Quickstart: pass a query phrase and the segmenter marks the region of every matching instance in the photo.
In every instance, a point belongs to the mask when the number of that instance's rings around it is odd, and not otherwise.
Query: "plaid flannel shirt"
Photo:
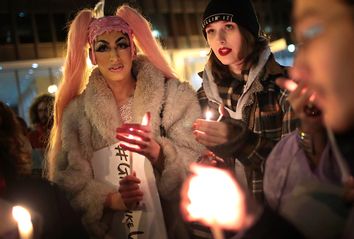
[[[263,202],[264,197],[263,192],[263,180],[265,161],[267,157],[277,142],[285,135],[297,128],[298,122],[287,100],[287,92],[279,88],[275,83],[275,79],[287,75],[287,70],[276,62],[271,54],[258,77],[263,89],[259,92],[254,92],[255,98],[253,103],[244,108],[242,113],[244,122],[248,127],[247,134],[242,140],[234,142],[232,146],[238,149],[234,156],[244,165],[247,182],[249,189],[258,201]],[[236,108],[237,102],[241,95],[243,90],[243,85],[239,80],[235,79],[234,81],[230,81],[229,85],[222,84],[218,85],[218,92],[226,107],[234,111]],[[202,86],[198,91],[198,98],[204,113],[207,108],[214,111],[218,118],[217,104],[210,101],[207,97]],[[247,79],[247,73],[243,76]]]

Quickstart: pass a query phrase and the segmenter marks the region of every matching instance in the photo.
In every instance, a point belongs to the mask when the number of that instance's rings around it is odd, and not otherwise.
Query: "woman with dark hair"
[[[211,0],[204,11],[202,25],[203,33],[211,49],[210,56],[202,74],[203,82],[202,86],[198,92],[198,96],[204,112],[208,110],[214,111],[215,120],[218,116],[218,109],[223,116],[221,122],[199,119],[194,124],[194,133],[197,141],[205,145],[218,156],[229,162],[231,168],[235,168],[236,176],[243,186],[249,189],[257,200],[263,201],[263,177],[265,160],[272,149],[282,136],[295,129],[297,121],[286,98],[286,92],[278,87],[275,83],[275,79],[287,74],[286,69],[278,64],[270,50],[267,39],[260,34],[260,29],[256,15],[251,2],[247,0],[230,1],[226,0]]]
[[[74,212],[62,191],[55,185],[46,181],[29,177],[31,172],[30,153],[29,149],[31,148],[25,136],[14,112],[6,105],[0,101],[0,201],[1,215],[11,209],[10,205],[20,205],[26,207],[32,213],[33,233],[33,238],[88,238],[86,233],[81,224],[80,219]],[[11,224],[12,221],[7,218],[1,218],[0,237],[4,236],[13,235]],[[7,227],[10,231],[5,230]]]
[[[303,124],[305,120],[313,122],[311,131],[301,135],[304,139],[297,137],[297,132],[283,139],[274,149],[272,158],[268,158],[266,172],[269,176],[268,181],[273,183],[277,190],[272,196],[278,197],[289,192],[291,187],[296,186],[297,191],[294,190],[292,201],[288,203],[288,210],[286,214],[281,211],[275,212],[266,207],[261,210],[248,210],[254,206],[251,201],[243,200],[243,205],[239,206],[234,212],[239,220],[235,221],[234,231],[238,231],[245,238],[354,238],[354,179],[349,175],[354,175],[354,96],[353,92],[354,84],[354,53],[352,45],[354,41],[354,0],[295,0],[293,8],[294,31],[297,43],[301,44],[301,49],[295,59],[294,70],[291,75],[292,80],[285,80],[281,85],[292,85],[293,91],[289,97]],[[335,134],[329,134],[329,150],[323,151],[336,159],[328,164],[329,175],[323,170],[317,168],[313,169],[310,160],[303,160],[310,153],[315,156],[322,151],[317,149],[315,144],[323,143],[317,139],[317,129],[322,127],[322,123]],[[337,176],[339,171],[344,171],[345,165],[347,170],[345,174],[339,175],[341,180],[338,189],[329,179],[322,176]],[[307,188],[298,185],[299,178],[308,177],[309,172],[318,175],[308,179]],[[302,146],[307,146],[303,139],[312,141],[315,155]],[[321,109],[321,116],[316,108],[309,107],[309,102]],[[189,199],[184,190],[182,194],[182,199]],[[316,96],[311,103],[310,97],[315,91]],[[325,163],[326,157],[321,157],[319,163]],[[248,212],[246,216],[240,216],[244,209]],[[286,176],[296,170],[298,175]],[[304,162],[308,168],[306,172],[302,166]],[[300,81],[296,87],[292,81]],[[186,179],[186,188],[191,180]],[[317,183],[318,179],[322,180],[323,185]],[[321,123],[318,115],[324,119]],[[280,167],[276,167],[273,163],[278,163]],[[238,197],[244,197],[244,191]],[[186,212],[186,207],[182,205],[182,209]],[[268,166],[274,167],[271,172]],[[264,188],[267,192],[267,182]],[[301,162],[300,155],[304,156]],[[273,204],[278,209],[279,205]],[[296,140],[289,142],[291,138]],[[278,151],[284,151],[283,155]]]
[[[0,177],[4,179],[5,181],[13,179],[19,176],[29,176],[31,173],[31,147],[27,139],[23,134],[23,130],[14,112],[6,105],[2,102],[0,102],[0,170]]]

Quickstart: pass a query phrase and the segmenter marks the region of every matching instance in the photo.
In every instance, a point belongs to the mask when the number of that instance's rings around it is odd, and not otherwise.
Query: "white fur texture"
[[[121,125],[116,103],[113,95],[99,71],[95,69],[91,75],[86,90],[69,104],[64,113],[62,133],[62,149],[57,158],[55,181],[69,193],[74,207],[83,212],[83,222],[94,237],[103,237],[108,225],[102,224],[104,202],[108,193],[117,191],[117,187],[112,187],[94,179],[90,162],[93,152],[116,142],[115,135],[116,128]],[[175,79],[170,79],[164,84],[164,77],[144,56],[138,56],[133,65],[134,72],[138,72],[137,77],[137,82],[133,100],[133,122],[140,122],[145,112],[150,111],[152,118],[152,131],[157,142],[161,145],[165,158],[164,169],[161,175],[155,174],[160,197],[164,200],[176,201],[179,194],[179,188],[185,177],[190,163],[197,160],[203,148],[194,139],[192,132],[192,125],[196,118],[201,116],[199,104],[194,91],[187,83],[182,83]],[[161,137],[159,128],[161,120],[159,115],[164,98],[166,98],[162,124],[167,132],[167,137]]]

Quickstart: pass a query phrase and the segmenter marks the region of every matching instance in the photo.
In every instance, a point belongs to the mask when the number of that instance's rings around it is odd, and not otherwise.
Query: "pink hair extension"
[[[62,81],[55,98],[54,111],[54,120],[53,127],[51,131],[50,142],[48,149],[47,161],[45,167],[45,174],[46,172],[51,180],[53,177],[55,159],[61,146],[61,130],[62,118],[65,107],[69,104],[71,100],[82,92],[87,82],[87,65],[86,61],[88,53],[88,27],[93,18],[93,13],[91,10],[85,9],[77,14],[70,26],[67,42],[67,52],[64,65],[64,69]]]
[[[116,15],[119,16],[125,20],[133,31],[133,35],[135,36],[135,40],[136,44],[148,58],[157,68],[163,72],[166,77],[171,78],[177,78],[177,75],[172,68],[164,55],[162,48],[157,40],[153,36],[151,30],[151,26],[149,22],[139,13],[134,9],[127,5],[123,5],[117,9]]]

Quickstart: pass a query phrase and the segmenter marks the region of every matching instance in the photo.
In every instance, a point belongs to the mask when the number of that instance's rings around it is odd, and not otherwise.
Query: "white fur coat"
[[[62,133],[62,148],[57,158],[56,169],[54,180],[69,193],[72,205],[83,213],[83,222],[95,237],[103,237],[107,227],[102,221],[105,198],[107,194],[116,191],[118,187],[112,187],[96,180],[93,176],[90,162],[93,152],[116,142],[115,136],[116,128],[121,125],[118,109],[113,95],[99,71],[95,69],[92,73],[85,91],[71,102],[64,111]],[[194,91],[187,83],[182,83],[176,79],[170,79],[165,83],[163,74],[158,70],[144,56],[138,56],[133,65],[133,72],[137,72],[136,76],[137,81],[132,104],[133,122],[140,122],[146,111],[151,112],[151,123],[153,134],[156,140],[160,144],[165,158],[164,169],[160,175],[155,175],[160,196],[162,200],[171,200],[175,202],[178,198],[180,186],[186,175],[190,163],[197,160],[203,147],[196,142],[192,134],[192,124],[201,114],[200,107]],[[166,129],[167,137],[160,137],[160,123]],[[164,100],[165,104],[162,122],[159,114]]]

